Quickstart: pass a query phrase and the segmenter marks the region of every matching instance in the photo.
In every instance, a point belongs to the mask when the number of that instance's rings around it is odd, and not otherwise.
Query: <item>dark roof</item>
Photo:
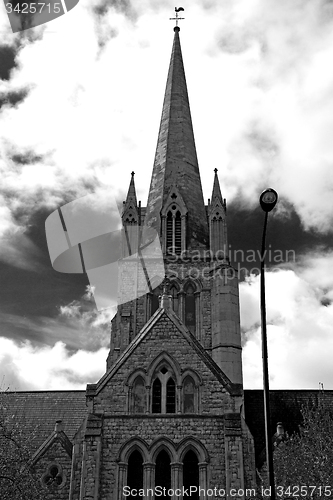
[[[276,432],[277,423],[282,422],[285,431],[290,435],[297,431],[302,421],[302,416],[301,411],[303,406],[308,404],[312,405],[322,401],[325,407],[333,411],[333,390],[272,390],[270,393],[270,403],[271,425],[272,437]],[[260,456],[265,448],[265,434],[264,413],[263,390],[244,390],[245,419],[255,441],[256,459],[257,466],[260,466]]]
[[[85,390],[80,391],[38,391],[6,392],[0,393],[0,404],[9,409],[12,416],[14,414],[26,429],[27,433],[33,436],[33,447],[38,448],[48,437],[54,429],[57,420],[62,420],[63,430],[71,441],[79,427],[87,414]]]
[[[87,414],[86,399],[86,391],[81,391],[40,391],[4,392],[0,393],[0,404],[8,408],[17,418],[33,437],[33,446],[36,450],[51,434],[57,420],[62,420],[63,430],[71,441]],[[272,436],[276,431],[277,422],[282,422],[285,430],[290,434],[297,431],[302,421],[301,409],[303,405],[315,404],[322,400],[325,407],[333,411],[333,390],[272,390],[270,394],[271,424]],[[255,444],[257,465],[261,454],[265,447],[263,390],[244,390],[245,419],[254,438]]]

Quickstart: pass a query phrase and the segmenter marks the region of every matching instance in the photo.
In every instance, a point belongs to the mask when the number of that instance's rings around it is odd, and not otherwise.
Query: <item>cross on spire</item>
[[[180,11],[184,11],[184,8],[180,7],[179,8],[175,7],[176,17],[172,18],[168,18],[171,20],[175,20],[176,22],[176,27],[178,27],[178,22],[179,20],[183,20],[186,18],[183,18],[179,17],[179,13]]]

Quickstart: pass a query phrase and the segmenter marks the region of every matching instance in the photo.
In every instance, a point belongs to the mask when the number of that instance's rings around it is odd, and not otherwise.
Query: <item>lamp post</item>
[[[262,348],[263,370],[264,404],[265,428],[266,452],[266,457],[271,499],[272,500],[276,499],[274,478],[273,461],[273,450],[271,433],[270,416],[269,391],[268,357],[267,340],[266,314],[265,291],[265,277],[264,273],[265,269],[266,237],[268,214],[276,205],[278,198],[277,192],[270,187],[261,193],[259,200],[261,207],[265,214],[264,226],[263,230],[261,252],[261,274],[260,278],[261,290],[260,302],[261,308],[261,326]]]

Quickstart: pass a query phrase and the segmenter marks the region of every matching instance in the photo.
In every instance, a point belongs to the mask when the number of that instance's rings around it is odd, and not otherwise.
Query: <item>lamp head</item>
[[[270,212],[275,206],[278,200],[278,196],[277,192],[273,189],[272,188],[268,188],[262,192],[259,199],[262,210],[266,212]]]

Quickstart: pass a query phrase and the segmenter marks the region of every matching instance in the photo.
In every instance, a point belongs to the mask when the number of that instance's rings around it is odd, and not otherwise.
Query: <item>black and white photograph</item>
[[[175,4],[167,0],[48,0],[44,2],[2,0],[0,7],[0,500],[176,500],[333,498],[333,0],[197,0]]]

